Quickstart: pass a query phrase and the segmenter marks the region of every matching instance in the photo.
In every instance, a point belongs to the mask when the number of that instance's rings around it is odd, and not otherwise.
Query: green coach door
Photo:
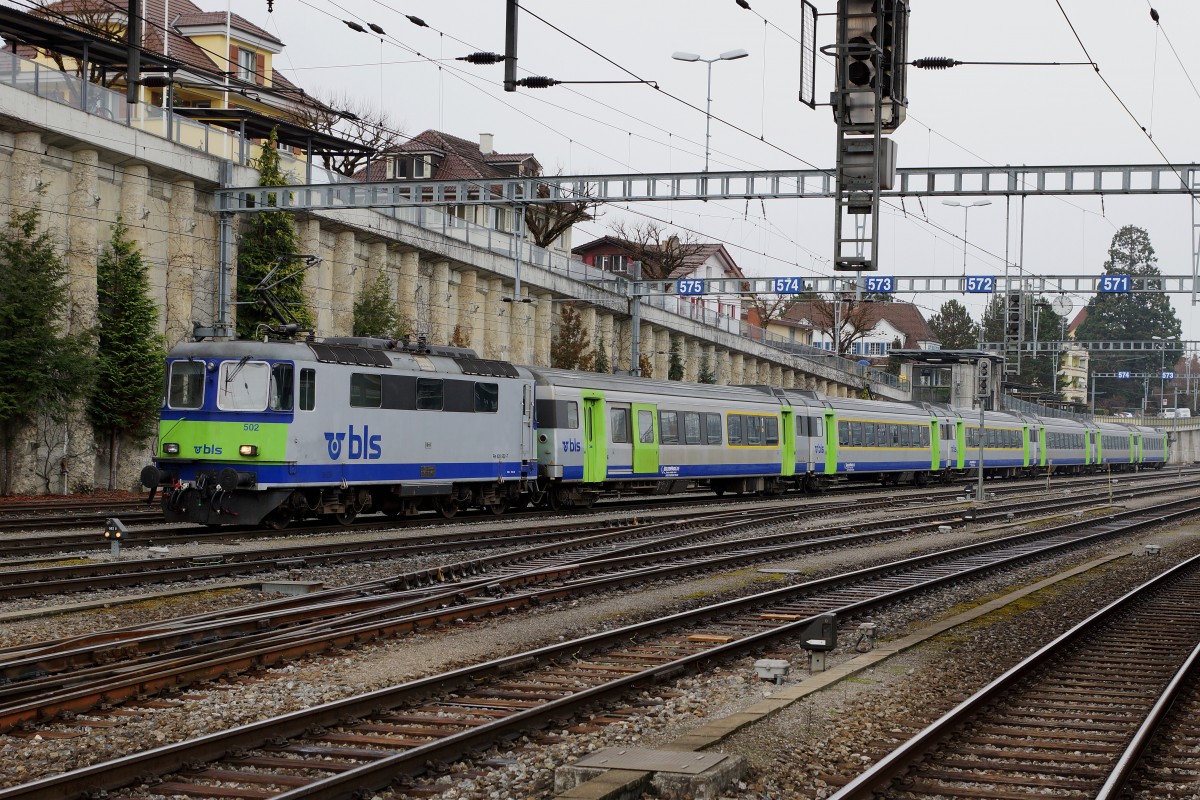
[[[794,410],[791,406],[785,406],[781,408],[782,422],[782,437],[781,476],[786,477],[793,477],[796,472],[796,438]]]
[[[837,469],[838,449],[838,423],[836,417],[836,412],[832,409],[827,408],[824,412],[825,432],[825,462],[824,475],[834,475]]]
[[[582,395],[583,403],[584,459],[583,480],[586,484],[603,482],[607,476],[607,437],[605,419],[604,393],[593,390],[583,390]]]
[[[634,403],[631,407],[634,425],[633,446],[633,471],[635,475],[659,474],[658,423],[655,405]]]

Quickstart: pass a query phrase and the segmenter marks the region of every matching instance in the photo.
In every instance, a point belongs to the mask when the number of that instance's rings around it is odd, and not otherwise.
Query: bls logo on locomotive
[[[363,426],[361,434],[356,434],[354,426],[350,425],[347,432],[323,432],[327,442],[328,453],[331,460],[337,460],[342,456],[343,442],[348,441],[348,448],[347,457],[352,460],[365,459],[372,460],[380,458],[382,453],[381,442],[381,435],[369,435],[369,426]]]

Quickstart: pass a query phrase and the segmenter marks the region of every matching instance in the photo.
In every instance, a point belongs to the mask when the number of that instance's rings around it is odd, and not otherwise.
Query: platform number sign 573
[[[895,292],[895,278],[892,276],[871,276],[864,279],[864,290],[872,293],[889,294]]]

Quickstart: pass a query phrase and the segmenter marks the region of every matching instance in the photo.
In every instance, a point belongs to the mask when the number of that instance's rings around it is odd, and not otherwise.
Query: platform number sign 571
[[[1131,280],[1129,275],[1105,275],[1100,277],[1098,288],[1099,292],[1104,293],[1129,293],[1131,290]]]
[[[697,278],[682,278],[677,281],[677,294],[681,296],[696,296],[705,294],[705,280]]]

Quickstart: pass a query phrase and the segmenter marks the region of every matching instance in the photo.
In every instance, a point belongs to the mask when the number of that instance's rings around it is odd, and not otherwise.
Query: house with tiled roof
[[[745,275],[723,245],[715,242],[686,245],[688,252],[668,274],[663,276],[642,275],[643,278],[658,277],[669,281],[684,278],[708,280],[717,279],[744,279]],[[640,251],[634,243],[614,236],[605,236],[573,248],[572,254],[587,264],[630,278],[630,270]],[[678,312],[697,319],[712,314],[726,320],[740,321],[743,312],[741,295],[706,290],[703,295],[677,298]]]
[[[1058,387],[1064,400],[1080,404],[1087,403],[1089,388],[1089,351],[1079,346],[1068,346],[1062,353],[1060,357],[1058,376]],[[1088,309],[1086,304],[1068,324],[1065,329],[1067,340],[1075,340],[1078,328],[1085,322],[1088,316]]]
[[[354,175],[356,179],[366,181],[415,180],[435,181],[450,180],[485,181],[491,179],[537,176],[542,174],[542,166],[533,153],[502,153],[495,150],[493,133],[480,133],[478,140],[470,140],[430,128],[397,146],[384,150],[374,162]],[[513,209],[507,204],[493,205],[450,205],[439,209],[454,219],[510,234],[514,229]],[[548,249],[563,252],[570,251],[570,230],[566,230]]]
[[[915,304],[897,301],[884,302],[858,302],[852,306],[844,301],[841,311],[845,315],[839,318],[840,340],[852,342],[845,355],[875,362],[885,361],[891,349],[940,350],[942,345]],[[811,337],[807,343],[815,347],[828,350],[834,350],[834,326],[830,317],[831,302],[823,304],[802,298],[788,308],[780,318],[767,325],[769,331],[786,335],[783,331],[790,327],[808,331]]]
[[[275,67],[274,59],[285,47],[276,36],[231,11],[206,11],[189,0],[142,0],[142,48],[181,62],[185,66],[174,74],[174,106],[180,108],[241,108],[294,121],[306,116],[305,110],[321,104],[307,97],[300,88]],[[63,0],[35,10],[39,16],[123,41],[127,24],[125,4],[104,0]],[[139,90],[139,100],[155,106],[163,105],[165,88],[142,85]],[[48,54],[18,45],[17,54],[47,63],[54,61]],[[104,82],[111,88],[123,88],[125,77],[122,73]]]

